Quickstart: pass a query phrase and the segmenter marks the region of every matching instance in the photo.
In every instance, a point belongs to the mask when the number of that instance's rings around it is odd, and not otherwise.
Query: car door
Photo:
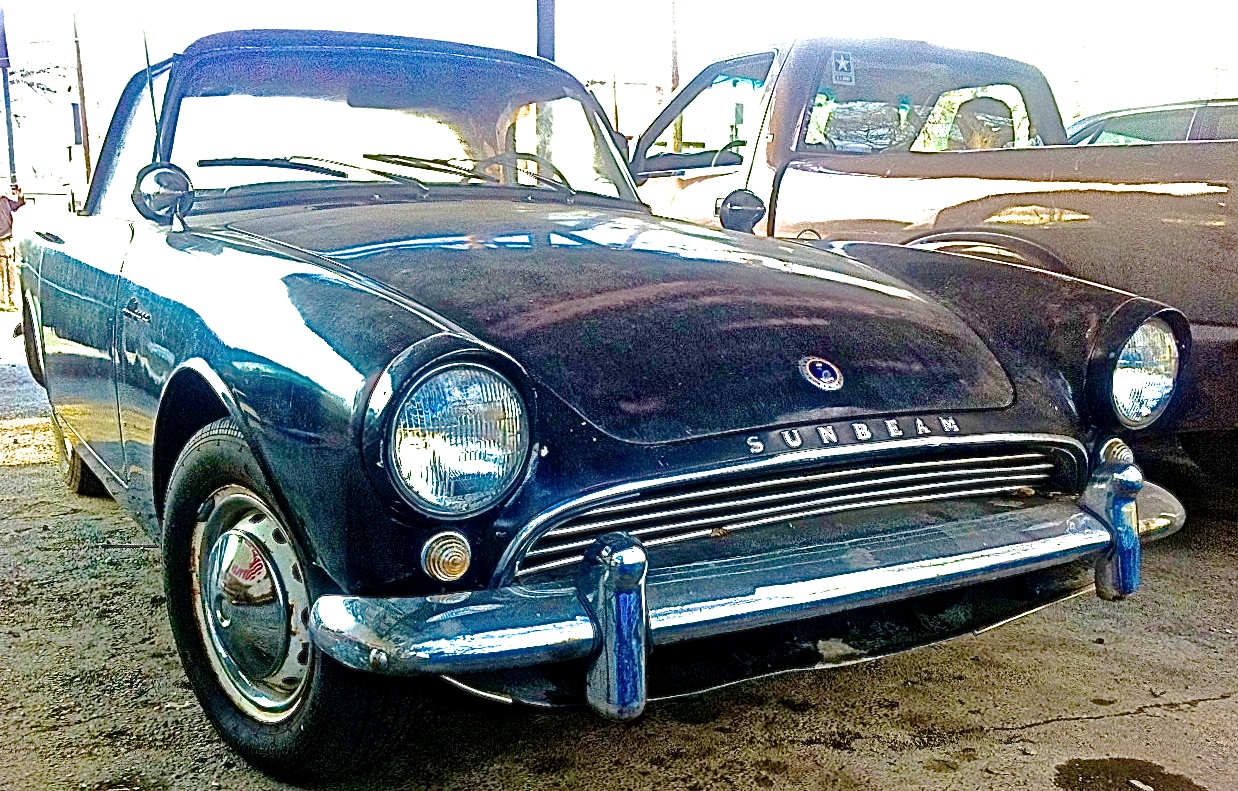
[[[754,154],[769,97],[775,53],[771,51],[738,57],[712,64],[695,77],[673,100],[636,142],[631,166],[643,199],[656,214],[717,226],[717,201],[735,189],[742,188]]]
[[[117,393],[118,337],[124,332],[122,310],[118,304],[121,267],[133,237],[135,221],[142,220],[130,200],[137,170],[152,160],[155,140],[152,91],[144,71],[132,79],[123,94],[102,151],[85,210],[79,215],[67,217],[55,230],[38,233],[45,243],[42,259],[40,294],[44,358],[50,399],[62,424],[91,449],[120,484],[128,480]],[[153,75],[156,86],[164,84],[162,68]]]
[[[115,328],[114,301],[121,262],[133,232],[128,222],[100,214],[68,217],[35,230],[43,245],[40,291],[44,368],[49,399],[60,422],[75,444],[85,444],[120,479],[123,456],[117,416],[113,348]]]

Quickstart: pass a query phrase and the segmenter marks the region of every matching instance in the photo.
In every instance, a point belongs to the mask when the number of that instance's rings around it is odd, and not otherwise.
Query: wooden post
[[[80,46],[75,15],[73,21],[74,40],[76,55],[77,78],[80,107],[80,115],[86,181],[89,185],[92,175],[92,166],[89,131],[87,121],[87,104],[84,85]]]
[[[671,96],[673,97],[679,87],[678,53],[676,11],[674,0],[671,0]],[[683,122],[682,114],[673,121],[672,142],[672,151],[677,153],[682,151],[683,137]]]

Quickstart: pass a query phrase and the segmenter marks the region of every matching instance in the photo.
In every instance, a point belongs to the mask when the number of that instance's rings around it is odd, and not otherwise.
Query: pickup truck
[[[1093,281],[1173,304],[1192,321],[1194,392],[1184,399],[1175,424],[1184,448],[1206,469],[1230,480],[1237,474],[1229,447],[1238,436],[1238,221],[1230,192],[1238,172],[1238,141],[1192,141],[1146,145],[1070,146],[1051,87],[1038,68],[1010,59],[905,40],[807,39],[711,64],[679,91],[634,145],[630,164],[644,200],[658,215],[830,247],[882,268],[873,243],[910,245],[985,257],[1005,266],[1030,266]],[[927,271],[892,272],[922,286],[934,277]],[[982,290],[984,281],[954,286]]]

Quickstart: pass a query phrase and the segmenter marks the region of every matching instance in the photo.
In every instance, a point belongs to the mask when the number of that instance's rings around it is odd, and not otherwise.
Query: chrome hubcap
[[[220,489],[202,504],[195,530],[192,567],[197,619],[212,666],[227,695],[247,714],[261,721],[276,722],[290,715],[302,696],[312,661],[307,621],[311,602],[304,577],[304,568],[289,533],[259,497],[244,487],[232,485]]]

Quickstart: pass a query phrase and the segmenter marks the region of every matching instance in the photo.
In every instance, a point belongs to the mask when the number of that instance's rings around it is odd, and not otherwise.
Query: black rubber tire
[[[292,783],[335,779],[360,767],[368,775],[378,764],[377,759],[403,743],[410,725],[421,706],[416,683],[355,671],[338,664],[315,649],[307,684],[293,713],[279,723],[264,723],[244,713],[227,695],[212,666],[195,617],[190,566],[194,529],[200,505],[222,486],[239,483],[261,498],[274,515],[281,512],[240,429],[230,417],[209,424],[192,436],[176,461],[168,488],[163,533],[164,582],[171,627],[186,674],[205,713],[224,740],[249,763],[275,777]]]
[[[66,441],[64,431],[53,409],[51,420],[58,466],[65,486],[74,494],[90,497],[109,497],[110,493],[100,479],[88,465],[74,447]]]

